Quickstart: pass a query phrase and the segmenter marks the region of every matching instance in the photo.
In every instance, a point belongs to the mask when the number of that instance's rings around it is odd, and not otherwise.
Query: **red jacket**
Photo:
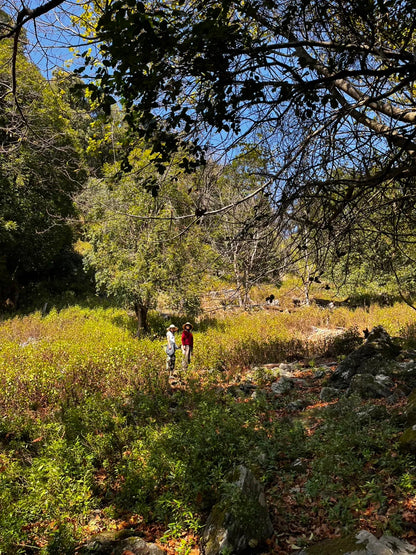
[[[182,345],[188,345],[192,347],[193,347],[193,336],[192,332],[188,331],[189,330],[184,330],[182,334],[181,339]]]

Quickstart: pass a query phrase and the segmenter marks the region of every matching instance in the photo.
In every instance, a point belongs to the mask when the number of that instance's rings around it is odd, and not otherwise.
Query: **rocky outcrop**
[[[292,389],[294,388],[295,382],[292,378],[288,378],[283,376],[279,381],[272,383],[271,387],[271,391],[276,395],[279,395],[287,393]]]
[[[394,385],[393,381],[387,376],[380,374],[374,376],[371,374],[355,374],[351,379],[349,387],[347,391],[350,394],[358,394],[362,399],[381,398],[388,398],[391,394],[391,389]]]
[[[407,542],[394,537],[385,535],[378,539],[368,531],[362,530],[355,535],[344,538],[330,540],[326,540],[299,552],[299,555],[407,555],[416,554],[416,547]]]
[[[389,375],[395,366],[395,360],[401,350],[395,343],[383,327],[378,326],[371,331],[365,343],[355,350],[340,363],[337,369],[330,378],[328,385],[340,389],[348,389],[354,376],[358,374],[383,375]]]
[[[166,553],[154,543],[147,543],[141,538],[131,535],[133,532],[125,530],[120,532],[103,532],[93,537],[78,551],[79,555],[122,555],[128,553],[132,555],[163,555]]]
[[[230,478],[230,482],[225,489],[224,497],[213,508],[205,527],[201,544],[201,550],[204,555],[218,555],[224,552],[236,554],[245,553],[254,553],[257,547],[261,546],[267,538],[273,534],[273,528],[268,513],[263,487],[249,470],[243,466],[239,466]]]

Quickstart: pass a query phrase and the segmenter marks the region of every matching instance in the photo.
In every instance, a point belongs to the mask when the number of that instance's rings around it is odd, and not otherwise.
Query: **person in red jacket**
[[[190,322],[186,322],[183,326],[183,330],[181,338],[181,345],[183,356],[182,366],[183,370],[187,370],[189,364],[191,360],[191,356],[193,351],[193,336],[192,331],[193,327]]]

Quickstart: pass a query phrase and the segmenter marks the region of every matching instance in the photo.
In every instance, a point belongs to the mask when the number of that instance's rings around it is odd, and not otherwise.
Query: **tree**
[[[160,293],[165,294],[174,306],[188,311],[199,294],[198,287],[210,255],[210,249],[202,244],[197,228],[192,236],[185,234],[188,218],[181,219],[190,202],[187,191],[186,180],[181,182],[183,171],[174,165],[162,177],[155,168],[154,159],[149,150],[136,146],[130,157],[132,172],[125,174],[120,172],[120,162],[106,166],[103,179],[92,178],[78,199],[78,205],[85,219],[86,237],[91,246],[86,255],[86,263],[94,269],[98,290],[114,297],[125,305],[134,308],[138,321],[138,334],[148,331],[147,316],[149,309],[155,307]],[[154,191],[157,183],[158,196]]]
[[[11,76],[7,69],[13,46],[10,42],[4,41],[0,43],[0,89],[2,97],[2,110],[0,116],[0,191],[2,199],[0,210],[0,279],[2,283],[0,303],[8,301],[16,305],[19,291],[31,281],[47,277],[48,273],[59,266],[59,262],[72,247],[72,231],[66,220],[74,214],[72,196],[80,187],[85,177],[80,146],[69,119],[72,110],[62,97],[61,88],[54,82],[47,82],[36,67],[30,63],[21,51],[17,51],[16,70],[20,84],[15,100],[12,94]]]
[[[299,225],[316,241],[321,237],[327,242],[349,244],[354,222],[361,222],[362,206],[370,206],[390,221],[395,215],[398,199],[414,205],[416,198],[415,130],[416,114],[413,85],[416,14],[411,0],[391,0],[384,2],[349,0],[250,0],[246,2],[209,0],[165,1],[115,0],[105,4],[95,3],[95,15],[87,21],[96,26],[95,37],[99,65],[89,49],[84,58],[98,81],[90,84],[93,97],[108,109],[116,98],[122,103],[129,128],[153,143],[153,149],[165,164],[172,152],[187,152],[182,161],[184,168],[193,169],[196,158],[212,158],[216,151],[227,149],[229,155],[240,154],[241,143],[260,142],[267,154],[268,162],[263,189],[274,194],[275,224],[296,230]],[[414,230],[414,216],[404,211],[407,229]],[[19,7],[15,19],[24,24],[23,12]],[[8,36],[16,35],[17,25],[10,27]],[[219,212],[205,205],[206,215]],[[404,239],[399,233],[393,240],[398,244]],[[408,234],[406,241],[415,242]]]
[[[337,245],[331,244],[328,250],[328,268],[326,273],[334,282],[351,296],[358,296],[362,293],[370,293],[370,299],[395,300],[399,296],[411,306],[416,294],[416,284],[414,272],[414,265],[416,258],[416,247],[414,239],[416,224],[416,206],[408,201],[407,196],[399,182],[391,185],[386,197],[386,191],[381,190],[374,194],[373,202],[361,203],[360,210],[360,218],[356,218],[351,223],[348,236],[344,236]]]
[[[218,254],[223,277],[228,274],[236,285],[235,295],[240,305],[246,307],[250,304],[250,289],[257,283],[278,281],[281,276],[284,254],[279,248],[282,238],[279,227],[275,221],[275,214],[269,198],[265,193],[262,186],[265,179],[260,176],[267,165],[260,148],[247,145],[244,153],[230,163],[222,166],[212,163],[205,167],[203,174],[209,176],[205,181],[205,187],[199,189],[199,205],[212,207],[213,213],[218,207],[219,213],[203,220],[203,229],[209,243]],[[244,202],[239,202],[243,196],[248,199]],[[227,210],[223,210],[223,206],[229,206]]]
[[[190,2],[131,1],[110,3],[98,21],[97,36],[101,43],[102,66],[97,70],[99,86],[94,94],[117,95],[124,103],[127,120],[131,128],[152,139],[156,151],[167,155],[188,139],[201,154],[207,146],[218,148],[220,140],[236,150],[241,139],[257,138],[260,131],[263,147],[269,149],[268,177],[273,180],[276,208],[283,218],[296,210],[296,203],[301,197],[303,206],[320,202],[326,219],[317,221],[307,211],[306,224],[321,229],[341,223],[340,215],[347,205],[351,216],[362,199],[369,199],[381,187],[387,193],[393,182],[401,182],[408,202],[415,202],[416,149],[415,136],[416,110],[413,91],[415,14],[411,0],[385,2],[324,0],[252,1],[244,2],[205,0]]]

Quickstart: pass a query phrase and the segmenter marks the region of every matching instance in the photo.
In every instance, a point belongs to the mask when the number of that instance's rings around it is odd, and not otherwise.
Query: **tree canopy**
[[[416,165],[414,75],[415,15],[412,2],[391,1],[387,2],[324,0],[255,1],[152,1],[145,3],[128,0],[111,2],[96,23],[102,63],[97,70],[98,83],[95,95],[103,94],[107,102],[121,98],[130,128],[152,141],[153,148],[166,159],[186,141],[192,148],[192,154],[202,159],[219,153],[238,154],[242,143],[260,144],[268,162],[262,170],[264,189],[274,198],[274,210],[281,220],[290,220],[289,229],[306,228],[316,237],[322,234],[340,250],[340,244],[352,244],[356,227],[365,228],[376,212],[382,214],[385,221],[397,223],[380,228],[393,251],[410,242],[409,231],[415,225]],[[394,260],[402,258],[396,253]]]
[[[235,218],[243,231],[250,225],[259,237],[275,234],[287,243],[297,241],[296,253],[293,246],[281,253],[286,260],[305,258],[306,266],[319,274],[334,268],[347,272],[363,258],[368,258],[374,271],[389,272],[398,282],[409,282],[409,269],[414,261],[415,248],[416,164],[414,77],[415,16],[412,1],[334,0],[249,0],[243,3],[229,0],[151,0],[145,3],[134,0],[114,0],[106,3],[85,1],[81,9],[72,10],[73,20],[85,30],[84,66],[77,70],[89,92],[92,110],[100,110],[100,117],[92,117],[99,139],[88,122],[83,128],[89,169],[95,177],[109,179],[102,167],[112,156],[113,143],[100,140],[100,133],[111,133],[115,141],[123,140],[126,154],[137,146],[137,135],[152,152],[154,171],[145,184],[153,196],[160,193],[160,177],[166,174],[173,159],[183,170],[193,170],[203,162],[224,170],[223,186],[213,183],[210,194],[195,181],[187,222],[197,224]],[[53,9],[71,12],[71,4],[62,0],[52,0],[34,8],[10,2],[0,24],[0,39],[12,43],[10,91],[18,103],[16,63],[27,23],[40,21]],[[245,180],[252,180],[253,188],[239,187],[238,178],[225,196],[224,187],[249,150],[261,153],[262,161],[245,171]],[[101,117],[103,112],[111,113],[116,102],[127,126],[116,131]],[[245,247],[240,241],[238,250],[250,256],[249,233]],[[266,216],[260,222],[257,212],[261,196]],[[372,256],[371,242],[377,241],[377,257]],[[131,176],[131,163],[119,168]],[[343,258],[355,249],[361,256]],[[389,270],[381,260],[388,255]],[[245,199],[247,210],[240,205]]]
[[[160,295],[164,295],[169,307],[193,316],[199,309],[200,285],[205,273],[209,270],[209,259],[213,258],[210,247],[202,243],[202,234],[197,229],[190,235],[186,233],[188,218],[181,218],[188,210],[191,202],[186,181],[183,177],[183,171],[175,164],[162,178],[156,170],[153,155],[142,144],[135,147],[130,156],[132,172],[126,174],[120,173],[120,162],[105,165],[103,177],[91,179],[78,198],[78,205],[85,219],[85,235],[90,245],[85,257],[87,265],[94,268],[98,290],[116,298],[119,302],[134,309],[138,319],[140,333],[147,330],[147,312],[155,307]],[[159,193],[156,197],[151,191],[157,181]]]
[[[402,180],[404,198],[414,199],[416,109],[413,95],[415,17],[412,2],[364,2],[330,0],[221,2],[215,1],[111,2],[97,22],[97,36],[101,43],[102,66],[96,70],[102,92],[122,98],[130,125],[152,140],[157,153],[172,150],[185,138],[201,148],[236,147],[242,137],[263,142],[271,152],[268,174],[273,178],[275,197],[285,210],[297,199],[320,196],[328,203],[327,219],[336,219],[347,202],[352,207],[357,199],[371,195],[380,185],[387,186],[393,180]]]
[[[0,281],[1,285],[0,304],[8,300],[15,302],[22,285],[27,285],[29,281],[47,277],[51,271],[64,265],[63,260],[72,248],[72,232],[66,219],[74,215],[73,195],[81,186],[86,174],[82,160],[81,147],[73,125],[75,120],[74,109],[65,99],[63,84],[57,79],[53,82],[47,82],[34,64],[30,63],[22,51],[17,52],[16,70],[19,81],[19,89],[13,99],[11,78],[7,64],[14,46],[7,40],[0,43],[0,88],[2,99],[2,107],[0,115],[0,193],[2,201],[0,205]]]

